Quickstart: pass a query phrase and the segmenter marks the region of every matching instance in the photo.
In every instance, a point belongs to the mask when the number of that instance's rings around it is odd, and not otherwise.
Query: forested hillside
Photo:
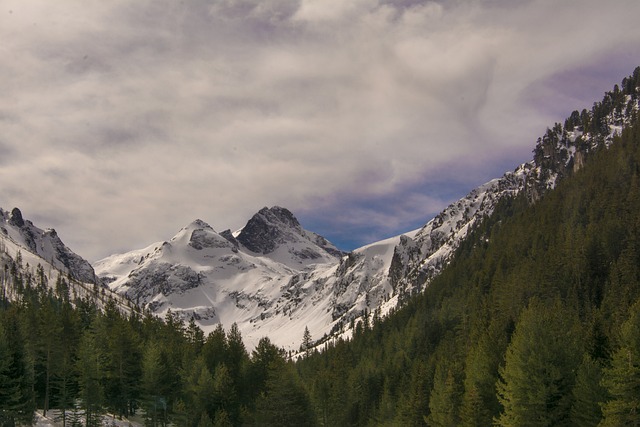
[[[360,327],[352,342],[336,342],[321,353],[302,360],[298,366],[304,383],[308,385],[320,421],[326,425],[420,425],[445,426],[529,425],[552,426],[637,425],[640,421],[640,375],[640,125],[637,112],[629,112],[633,123],[608,147],[597,145],[579,168],[557,184],[557,188],[531,200],[530,192],[502,202],[494,213],[481,224],[459,248],[448,268],[432,281],[427,290],[384,321],[374,318]],[[588,122],[568,123],[587,131],[603,104],[596,104]],[[553,162],[551,154],[545,155],[540,141],[535,153],[542,161]]]
[[[536,186],[503,201],[464,240],[447,266],[421,294],[408,298],[405,306],[383,319],[374,314],[356,325],[353,339],[327,342],[321,351],[309,349],[310,337],[300,337],[304,353],[294,363],[265,337],[249,355],[236,325],[225,331],[220,327],[206,337],[193,321],[187,325],[170,312],[163,321],[148,313],[120,308],[114,301],[98,304],[98,295],[75,296],[69,279],[59,275],[56,283],[49,283],[42,267],[31,268],[18,259],[3,258],[2,293],[0,301],[0,425],[29,424],[36,409],[64,411],[64,425],[98,426],[106,412],[116,417],[142,417],[146,425],[209,426],[249,425],[272,426],[324,425],[329,426],[391,425],[484,426],[638,425],[640,421],[640,131],[640,119],[634,102],[640,89],[640,68],[591,110],[574,114],[563,126],[557,125],[539,140],[534,155],[541,174],[556,171],[553,189]],[[562,155],[563,140],[572,131],[579,138],[591,134],[590,144],[571,166]],[[626,124],[610,145],[598,140],[604,118],[618,115]]]
[[[235,325],[226,333],[220,326],[206,338],[194,322],[184,325],[176,315],[170,314],[163,321],[149,313],[142,315],[135,311],[125,315],[112,299],[102,310],[92,297],[73,297],[67,280],[61,277],[54,285],[47,283],[45,275],[30,275],[15,260],[7,270],[12,291],[18,297],[11,302],[0,300],[0,426],[32,423],[36,407],[44,410],[45,416],[54,407],[61,425],[101,426],[106,413],[119,418],[137,415],[146,425],[163,426],[170,422],[180,426],[280,425],[289,422],[313,424],[313,414],[307,395],[296,374],[293,365],[286,362],[285,354],[264,337],[250,356],[245,348],[240,333]]]

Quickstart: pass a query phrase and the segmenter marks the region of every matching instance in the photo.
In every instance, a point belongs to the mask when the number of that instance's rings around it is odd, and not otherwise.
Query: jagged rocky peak
[[[11,213],[9,217],[9,223],[14,226],[19,227],[23,227],[24,225],[24,219],[23,219],[21,211],[16,206],[11,212]]]
[[[275,206],[271,208],[264,207],[250,219],[237,237],[237,241],[253,252],[265,254],[271,253],[277,248],[278,244],[284,242],[288,231],[294,230],[301,235],[302,231],[300,224],[293,214],[288,210],[279,206]]]
[[[58,269],[68,272],[74,279],[89,283],[96,283],[96,277],[93,269],[89,262],[73,252],[64,244],[53,228],[41,229],[34,225],[31,221],[24,219],[21,210],[16,207],[9,213],[0,209],[0,215],[3,221],[6,221],[6,227],[2,225],[2,234],[14,242]],[[7,228],[15,230],[11,234]]]
[[[230,229],[227,229],[223,231],[219,233],[219,234],[232,244],[234,248],[234,251],[238,251],[237,250],[239,246],[239,243],[235,237]]]

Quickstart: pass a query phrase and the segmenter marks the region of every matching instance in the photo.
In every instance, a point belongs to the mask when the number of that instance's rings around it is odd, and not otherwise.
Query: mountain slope
[[[331,323],[329,296],[324,285],[337,265],[340,252],[324,238],[303,229],[293,215],[284,208],[274,207],[261,209],[235,237],[228,230],[220,233],[203,221],[197,220],[182,229],[170,240],[152,245],[144,249],[110,257],[95,263],[96,270],[111,289],[160,314],[171,310],[188,320],[193,317],[207,333],[219,323],[227,325],[236,322],[248,343],[255,344],[264,335],[274,336],[274,341],[292,348],[298,345],[306,325],[322,331],[327,320]]]
[[[482,218],[491,214],[499,201],[507,197],[512,197],[524,191],[529,201],[533,204],[563,179],[581,169],[589,157],[601,149],[609,147],[615,136],[633,123],[640,109],[640,66],[631,75],[623,80],[621,88],[615,85],[613,91],[606,93],[602,101],[594,103],[591,110],[574,111],[564,124],[557,123],[546,131],[545,135],[537,140],[532,160],[519,166],[514,170],[475,189],[462,199],[452,204],[430,221],[416,234],[414,239],[403,238],[396,250],[390,273],[394,288],[406,293],[414,293],[422,291],[429,281],[439,273],[468,233]]]
[[[74,304],[79,300],[89,301],[103,308],[111,300],[122,313],[130,313],[133,309],[130,302],[120,295],[100,287],[93,268],[88,262],[68,248],[53,229],[41,229],[28,220],[23,218],[22,213],[17,207],[10,212],[0,209],[0,267],[2,288],[0,298],[12,301],[24,294],[25,287],[34,287],[43,285],[53,291],[59,292],[58,285],[62,284],[68,291],[70,300]]]
[[[299,359],[297,366],[305,384],[322,384],[309,390],[327,425],[422,425],[426,421],[431,425],[529,425],[530,420],[542,420],[539,425],[631,425],[637,418],[637,393],[631,392],[639,384],[635,373],[640,353],[640,117],[612,141],[609,148],[592,151],[579,171],[567,174],[533,204],[530,193],[522,191],[515,198],[505,198],[461,243],[447,266],[420,295],[410,298],[402,308],[370,328],[359,328],[352,341],[333,341],[319,354]]]
[[[71,251],[61,240],[54,229],[43,230],[35,226],[31,221],[23,219],[21,211],[15,207],[11,212],[0,209],[0,239],[12,247],[21,248],[50,264],[56,269],[68,274],[74,279],[88,283],[96,283],[97,279],[93,268],[90,263]],[[33,261],[31,265],[36,265],[39,261]]]
[[[111,257],[96,263],[96,271],[116,290],[159,313],[172,309],[188,320],[192,315],[207,332],[219,321],[226,325],[236,322],[249,342],[256,343],[261,336],[269,335],[277,344],[291,349],[298,347],[306,326],[315,340],[320,342],[325,335],[340,333],[354,324],[353,320],[371,313],[383,315],[404,302],[409,295],[423,291],[433,277],[437,276],[469,233],[484,218],[490,216],[500,201],[524,192],[530,203],[535,203],[563,179],[579,170],[590,156],[609,146],[614,137],[633,121],[639,110],[640,67],[590,110],[576,111],[562,125],[557,123],[536,142],[532,160],[473,190],[466,196],[448,207],[418,230],[358,249],[345,256],[322,237],[305,230],[288,210],[278,207],[259,210],[239,233],[217,232],[201,221],[194,222],[169,241],[156,244],[145,249]]]

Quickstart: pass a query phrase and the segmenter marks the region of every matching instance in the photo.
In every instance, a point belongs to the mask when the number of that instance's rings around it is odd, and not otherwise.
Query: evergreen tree
[[[214,372],[217,366],[221,363],[225,363],[227,360],[228,344],[226,334],[221,324],[218,324],[213,332],[208,335],[202,349],[202,354],[209,372]]]
[[[599,362],[593,359],[589,355],[585,355],[576,375],[576,382],[572,392],[574,401],[571,411],[571,420],[574,425],[587,427],[592,426],[597,426],[600,422],[602,418],[601,404],[607,400],[607,392],[601,384],[602,378],[602,368]]]
[[[247,397],[250,395],[249,386],[246,382],[246,372],[249,362],[249,357],[237,324],[233,323],[227,335],[227,351],[225,364],[229,376],[234,386],[234,391],[237,397],[244,398],[241,400],[237,398],[235,403],[228,402],[234,406],[225,408],[234,423],[239,422],[240,406],[249,404]]]
[[[400,423],[407,426],[420,425],[424,424],[424,417],[428,414],[430,401],[428,397],[433,387],[431,378],[433,375],[423,361],[417,360],[413,365],[410,383],[398,410],[399,412],[398,418]]]
[[[311,334],[308,328],[308,327],[305,326],[302,343],[301,346],[301,350],[305,352],[305,357],[308,357],[311,351],[312,346],[313,342]]]
[[[206,411],[204,413],[203,411],[200,420],[197,425],[197,427],[214,427],[213,423]]]
[[[238,397],[234,383],[225,364],[220,364],[217,368],[213,376],[213,392],[210,396],[214,404],[214,408],[210,413],[214,414],[220,411],[224,411],[227,416],[238,421],[239,417],[239,406]]]
[[[453,368],[448,368],[443,364],[438,364],[435,374],[433,389],[430,396],[429,403],[429,408],[430,412],[426,420],[430,426],[445,427],[451,427],[458,426],[460,422],[459,413],[458,414],[461,394],[461,388],[456,377],[456,370]]]
[[[215,403],[213,399],[214,393],[214,387],[213,378],[202,357],[198,357],[191,365],[185,367],[183,386],[184,405],[187,413],[186,420],[186,425],[191,425],[197,423],[201,418],[202,413],[207,413],[208,418],[215,413]]]
[[[602,382],[611,397],[603,406],[602,411],[604,416],[602,425],[606,426],[629,425],[640,425],[640,302],[632,306],[630,318],[621,328],[621,347],[614,353],[611,363],[611,367],[605,370]]]
[[[60,411],[60,420],[63,424],[63,426],[67,425],[66,410],[72,407],[77,393],[77,371],[75,366],[77,358],[78,344],[80,339],[79,322],[77,314],[70,302],[68,298],[63,298],[59,315],[60,317],[61,330],[58,339],[61,351],[60,357],[56,365],[52,380],[52,386],[55,391],[57,407]]]
[[[144,352],[142,363],[142,392],[143,406],[145,410],[145,425],[156,427],[156,426],[165,424],[167,412],[167,397],[162,393],[163,385],[163,375],[164,367],[162,361],[162,354],[158,344],[152,343],[147,346]]]
[[[80,397],[82,401],[82,407],[85,412],[85,426],[92,427],[101,425],[101,417],[103,412],[104,396],[104,375],[105,357],[97,343],[96,334],[96,324],[100,320],[96,318],[89,329],[84,332],[79,343],[77,367],[79,378]]]
[[[42,404],[43,410],[43,414],[45,417],[50,407],[51,396],[52,392],[52,382],[61,360],[63,351],[61,344],[63,341],[61,336],[63,328],[62,327],[60,314],[55,311],[52,301],[43,300],[40,310],[39,323],[38,328],[35,366],[36,370],[36,387],[40,386],[44,397]]]
[[[256,403],[256,424],[263,427],[310,426],[315,425],[315,418],[311,404],[304,388],[292,367],[283,360],[278,360],[270,365],[266,390],[258,399]]]
[[[130,324],[121,314],[112,299],[105,308],[105,324],[102,341],[106,359],[104,368],[105,374],[105,404],[115,413],[121,416],[128,416],[133,412],[134,403],[140,395],[139,385],[141,381],[142,357],[139,340]]]
[[[29,366],[28,357],[25,345],[25,341],[19,324],[18,313],[10,308],[0,323],[0,375],[1,382],[0,387],[0,421],[8,425],[21,424],[31,424],[35,407],[33,392],[33,381]]]
[[[267,380],[270,366],[278,360],[284,358],[282,351],[275,346],[267,337],[262,337],[254,350],[253,349],[249,371],[248,380],[253,385],[252,390],[253,397],[256,397],[265,390]]]
[[[233,425],[228,414],[227,413],[224,409],[219,409],[221,410],[216,411],[215,417],[213,422],[213,426],[216,427],[233,427]]]
[[[188,340],[191,344],[195,353],[199,353],[204,345],[205,340],[203,331],[198,326],[195,321],[194,317],[192,316],[186,330],[186,335]]]
[[[490,425],[494,416],[498,415],[500,407],[495,390],[495,385],[498,379],[498,369],[507,345],[506,332],[502,323],[495,319],[480,337],[477,344],[470,349],[467,356],[465,369],[464,392],[461,409],[461,425],[469,427],[475,426],[479,427]]]
[[[498,383],[498,396],[505,410],[496,421],[499,426],[518,426],[522,425],[541,426],[555,426],[568,425],[572,398],[571,391],[575,382],[574,373],[579,363],[575,354],[582,354],[579,350],[579,338],[576,326],[572,324],[568,310],[559,303],[552,305],[543,303],[537,299],[533,299],[521,315],[506,353],[505,364],[500,370],[500,379]]]

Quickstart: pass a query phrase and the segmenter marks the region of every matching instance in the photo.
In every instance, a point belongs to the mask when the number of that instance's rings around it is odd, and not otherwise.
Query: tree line
[[[425,290],[383,321],[364,322],[352,340],[329,343],[324,351],[299,361],[298,366],[322,425],[539,426],[605,426],[640,425],[640,122],[637,109],[629,108],[628,125],[609,147],[596,143],[589,152],[585,166],[578,170],[564,169],[565,179],[535,202],[525,194],[502,201],[491,216],[486,218],[460,246],[448,267]],[[596,129],[595,121],[601,124],[602,104],[597,104],[598,115],[589,115],[590,123],[570,123],[590,133]],[[640,80],[640,67],[624,84],[637,96]],[[632,95],[617,92],[604,98],[620,100],[609,106],[627,105]],[[541,163],[555,160],[538,148]],[[547,133],[566,135],[566,128]]]
[[[100,306],[90,294],[82,298],[72,295],[69,278],[59,277],[51,287],[39,266],[35,275],[12,260],[7,266],[10,273],[8,283],[14,296],[11,300],[3,299],[0,305],[0,426],[32,424],[36,407],[42,409],[46,416],[54,408],[62,425],[99,426],[107,413],[117,417],[142,416],[148,426],[190,426],[279,425],[312,424],[314,420],[310,401],[292,363],[288,361],[285,353],[264,337],[249,355],[236,324],[226,332],[220,325],[206,337],[193,320],[187,324],[170,311],[163,320],[151,314],[125,310],[112,299]]]
[[[595,426],[640,425],[640,121],[636,105],[640,84],[640,67],[590,112],[574,113],[564,126],[557,125],[538,141],[534,156],[541,170],[556,168],[565,176],[554,189],[533,200],[524,193],[502,201],[491,216],[484,219],[460,246],[450,263],[422,294],[410,297],[402,307],[383,319],[373,314],[355,327],[353,339],[327,341],[321,351],[309,349],[310,336],[302,337],[304,354],[295,363],[265,337],[249,355],[236,324],[226,331],[220,326],[206,337],[193,321],[186,324],[170,311],[164,319],[118,306],[114,300],[98,305],[96,297],[74,295],[69,278],[59,277],[52,286],[40,266],[33,275],[16,260],[7,260],[5,272],[14,295],[0,300],[0,424],[30,424],[35,408],[63,410],[63,424],[97,426],[106,412],[119,416],[142,415],[149,426],[305,425],[344,426],[388,425],[475,426]],[[583,168],[568,168],[562,151],[556,154],[550,148],[567,146],[568,131],[578,128],[591,142]],[[627,126],[608,148],[603,144],[611,117]]]

